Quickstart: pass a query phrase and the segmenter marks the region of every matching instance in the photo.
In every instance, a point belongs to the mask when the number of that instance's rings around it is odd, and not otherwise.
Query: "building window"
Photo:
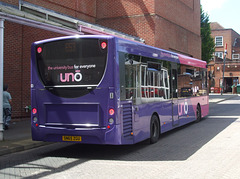
[[[216,36],[215,39],[215,43],[216,47],[224,46],[223,45],[223,36]]]
[[[233,54],[232,57],[232,59],[239,59],[239,54]]]
[[[223,52],[215,52],[215,56],[216,56],[223,59]]]

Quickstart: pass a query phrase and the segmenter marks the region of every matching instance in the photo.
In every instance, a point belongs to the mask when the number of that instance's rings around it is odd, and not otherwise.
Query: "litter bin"
[[[237,94],[240,94],[240,84],[238,84],[237,87]]]
[[[212,94],[213,92],[214,94],[214,87],[212,87],[210,89]]]
[[[214,93],[220,93],[220,91],[221,91],[219,87],[214,87]]]

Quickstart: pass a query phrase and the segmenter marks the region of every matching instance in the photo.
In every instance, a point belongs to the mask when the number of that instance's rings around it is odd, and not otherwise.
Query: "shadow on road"
[[[87,160],[109,160],[132,161],[179,161],[188,159],[192,155],[227,127],[237,119],[230,118],[232,119],[225,118],[217,119],[209,119],[207,118],[199,123],[194,123],[178,129],[168,133],[161,136],[160,140],[156,144],[150,145],[148,141],[145,141],[134,145],[126,146],[115,146],[93,145],[88,145],[74,144],[45,154],[41,157],[53,156],[58,157],[64,157],[79,158]]]

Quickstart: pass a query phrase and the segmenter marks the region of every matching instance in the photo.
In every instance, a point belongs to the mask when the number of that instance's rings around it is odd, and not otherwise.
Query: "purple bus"
[[[209,111],[206,62],[189,57],[136,42],[112,36],[94,35],[86,35],[82,36],[76,36],[62,37],[40,41],[33,43],[31,49],[31,103],[32,107],[31,116],[32,139],[37,141],[68,142],[95,144],[107,144],[118,145],[133,144],[148,139],[153,143],[157,142],[161,134],[194,121],[200,121]]]

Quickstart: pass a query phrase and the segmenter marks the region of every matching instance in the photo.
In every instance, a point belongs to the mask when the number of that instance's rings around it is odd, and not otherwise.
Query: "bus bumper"
[[[55,127],[49,127],[42,125],[38,125],[40,126],[32,126],[32,139],[36,141],[57,142],[70,142],[74,143],[95,144],[104,144],[115,145],[130,144],[134,143],[132,139],[125,140],[123,139],[121,134],[122,134],[120,125],[115,125],[111,128],[109,129],[105,127],[101,128],[78,128],[70,129]]]

